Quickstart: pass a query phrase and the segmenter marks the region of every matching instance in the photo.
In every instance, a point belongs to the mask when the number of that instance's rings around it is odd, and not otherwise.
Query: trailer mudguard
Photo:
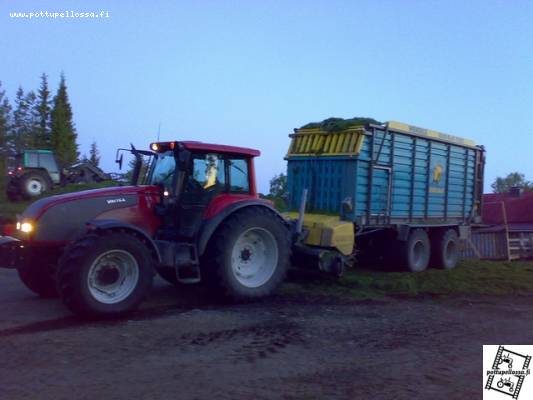
[[[264,207],[270,210],[278,216],[286,225],[286,222],[282,215],[272,206],[264,201],[258,200],[244,200],[230,205],[214,217],[208,220],[204,220],[203,225],[199,234],[197,243],[198,245],[198,253],[200,256],[204,254],[208,243],[213,234],[224,220],[234,213],[246,207],[257,206]],[[290,235],[290,232],[286,233]]]
[[[157,246],[153,239],[143,230],[136,226],[119,220],[107,219],[101,219],[96,220],[92,220],[87,223],[89,230],[103,231],[106,230],[119,230],[128,231],[140,237],[145,240],[157,260],[157,262],[161,262],[161,255]]]

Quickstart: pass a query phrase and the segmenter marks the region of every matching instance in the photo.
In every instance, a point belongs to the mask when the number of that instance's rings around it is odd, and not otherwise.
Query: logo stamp
[[[516,350],[511,346],[504,346],[499,345],[495,354],[491,369],[486,370],[487,380],[485,386],[485,390],[490,391],[494,391],[500,393],[502,397],[490,397],[493,398],[507,398],[518,399],[525,380],[531,373],[529,367],[531,360],[530,355],[520,353],[521,350]],[[510,397],[502,396],[505,395]]]

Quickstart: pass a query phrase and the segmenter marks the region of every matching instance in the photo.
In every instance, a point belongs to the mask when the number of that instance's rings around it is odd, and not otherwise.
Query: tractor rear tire
[[[402,267],[409,272],[420,272],[426,270],[429,264],[431,252],[429,237],[425,230],[421,229],[413,229],[410,233],[407,241],[400,244],[400,251],[402,263]]]
[[[133,311],[144,299],[148,294],[151,288],[154,275],[154,262],[150,251],[144,243],[131,234],[110,232],[101,234],[90,233],[69,245],[60,259],[58,271],[58,291],[65,305],[76,314],[84,316],[97,317],[116,316]]]
[[[455,268],[459,260],[459,239],[457,233],[454,229],[450,229],[436,234],[432,237],[432,254],[431,265],[436,268],[448,270]]]
[[[43,298],[54,298],[58,296],[56,285],[54,266],[47,263],[43,263],[42,261],[38,261],[34,258],[29,258],[25,263],[17,268],[17,271],[20,279],[26,287],[38,295]]]
[[[24,174],[20,179],[20,192],[25,199],[31,199],[35,197],[39,196],[50,189],[52,185],[50,179],[43,173],[39,171],[34,171]]]
[[[290,256],[290,233],[279,216],[265,207],[248,207],[228,217],[220,226],[210,241],[206,257],[202,262],[202,274],[208,287],[223,297],[238,301],[256,299],[270,295],[284,280],[288,269]]]

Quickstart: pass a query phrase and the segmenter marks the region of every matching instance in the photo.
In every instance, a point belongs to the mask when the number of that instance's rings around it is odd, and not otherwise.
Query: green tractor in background
[[[111,179],[109,174],[104,173],[101,169],[89,161],[83,161],[72,165],[61,170],[59,167],[53,152],[48,150],[27,150],[15,156],[15,163],[14,167],[8,171],[8,181],[6,187],[6,192],[8,199],[12,201],[32,199],[58,186],[62,186],[71,183],[84,183],[99,182]]]

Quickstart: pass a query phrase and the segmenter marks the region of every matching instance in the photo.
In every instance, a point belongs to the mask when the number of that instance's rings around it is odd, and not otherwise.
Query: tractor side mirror
[[[119,166],[119,170],[122,170],[123,160],[123,154],[124,153],[120,154],[120,158],[119,156],[115,161]]]

